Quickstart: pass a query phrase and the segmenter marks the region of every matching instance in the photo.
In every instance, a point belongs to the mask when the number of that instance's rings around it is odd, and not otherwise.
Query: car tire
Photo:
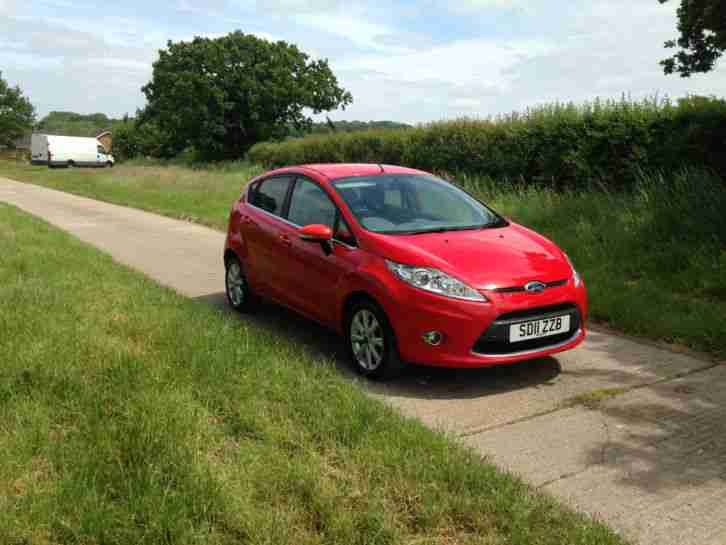
[[[72,161],[68,161],[67,166],[67,168],[74,168],[75,166],[75,162],[71,160]]]
[[[239,312],[248,312],[252,310],[255,304],[255,297],[248,284],[242,264],[237,257],[232,256],[225,259],[225,292],[229,305],[235,310]]]
[[[114,164],[112,162],[108,161],[106,164],[106,167],[109,168],[113,168]]]
[[[360,374],[371,379],[380,380],[390,380],[400,375],[405,366],[399,356],[395,334],[384,311],[372,300],[362,299],[352,305],[347,314],[345,324],[345,336],[346,348],[352,363]]]

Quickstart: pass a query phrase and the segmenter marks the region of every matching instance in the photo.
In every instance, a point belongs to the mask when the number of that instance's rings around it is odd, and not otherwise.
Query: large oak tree
[[[191,42],[168,42],[167,49],[160,51],[158,60],[154,63],[152,81],[142,88],[148,102],[140,122],[153,121],[164,134],[172,149],[180,151],[191,144],[206,159],[239,158],[256,142],[286,135],[290,127],[305,128],[312,122],[305,112],[318,113],[344,107],[352,102],[351,94],[340,87],[326,60],[313,60],[295,46],[282,41],[272,42],[239,31],[214,39],[197,37]]]
[[[726,49],[726,0],[682,0],[678,12],[678,30],[680,34],[679,39],[666,42],[665,47],[670,48],[680,47],[679,51],[671,57],[661,61],[666,74],[678,73],[685,78],[695,73],[702,73],[711,71],[714,67],[716,62]],[[659,0],[661,4],[670,0]]]
[[[2,74],[0,71],[0,145],[14,147],[15,141],[31,130],[35,119],[35,109],[28,99],[24,96],[19,86],[11,87],[2,78]]]

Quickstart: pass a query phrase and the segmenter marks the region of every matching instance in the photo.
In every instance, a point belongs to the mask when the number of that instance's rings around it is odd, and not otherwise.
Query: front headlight
[[[564,254],[572,270],[572,276],[573,282],[575,287],[578,288],[582,285],[582,280],[579,274],[575,268],[571,260],[567,254]]]
[[[417,288],[448,297],[458,299],[483,302],[487,301],[486,297],[471,287],[441,271],[437,269],[431,268],[410,266],[386,260],[387,267],[401,280]]]

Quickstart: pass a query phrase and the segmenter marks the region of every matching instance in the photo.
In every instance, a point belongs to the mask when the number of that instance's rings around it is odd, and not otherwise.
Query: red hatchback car
[[[258,295],[286,306],[343,334],[352,362],[361,373],[372,378],[386,378],[399,373],[405,362],[434,366],[475,368],[532,359],[574,348],[584,340],[587,305],[586,287],[564,252],[548,239],[501,216],[454,185],[422,171],[388,165],[324,164],[292,167],[271,171],[252,180],[232,208],[224,253],[227,300],[235,310],[248,310]]]

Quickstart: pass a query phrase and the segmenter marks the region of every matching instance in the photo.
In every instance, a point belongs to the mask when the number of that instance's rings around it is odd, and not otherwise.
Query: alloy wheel
[[[246,290],[246,282],[239,263],[234,261],[227,267],[227,288],[229,299],[234,307],[239,307],[245,302]]]
[[[350,328],[350,340],[353,353],[357,362],[364,370],[369,372],[374,371],[380,366],[384,358],[385,339],[383,329],[380,324],[374,313],[367,309],[360,309],[353,317]]]

